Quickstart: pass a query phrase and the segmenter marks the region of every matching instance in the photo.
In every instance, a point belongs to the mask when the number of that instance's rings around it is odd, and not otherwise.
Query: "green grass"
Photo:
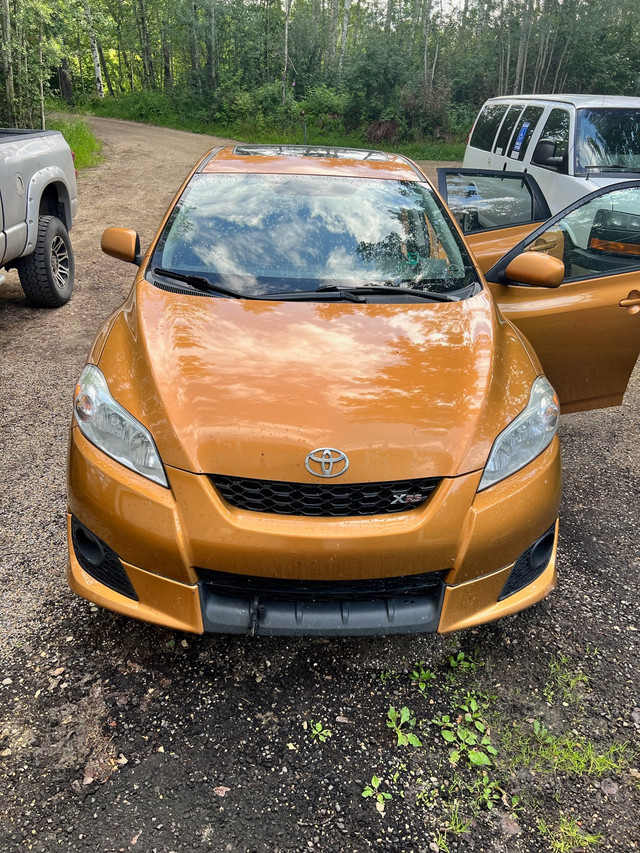
[[[533,735],[528,735],[517,725],[503,734],[503,749],[509,754],[511,767],[528,766],[537,773],[552,772],[565,772],[577,775],[601,776],[609,772],[620,772],[626,767],[633,756],[633,752],[628,743],[614,743],[602,753],[591,741],[569,733],[564,733],[558,736],[553,735],[539,722],[535,720]]]
[[[87,121],[73,118],[75,119],[47,119],[47,129],[56,130],[61,132],[75,155],[75,166],[78,171],[96,165],[102,161],[101,152],[102,144],[93,134]]]
[[[117,98],[93,99],[76,107],[74,111],[133,121],[260,144],[301,144],[380,149],[391,151],[419,160],[454,161],[463,160],[465,141],[446,143],[439,139],[428,139],[418,142],[383,141],[371,144],[367,140],[363,129],[347,132],[339,120],[326,119],[316,123],[311,115],[307,117],[306,127],[303,117],[289,116],[280,120],[263,116],[239,118],[232,122],[214,121],[203,107],[194,102],[190,111],[184,104],[175,104],[159,94],[141,92]],[[51,101],[50,109],[69,109],[68,105],[57,104]]]
[[[538,830],[550,845],[550,850],[556,853],[574,853],[579,850],[583,850],[598,845],[602,837],[585,831],[575,818],[568,818],[561,814],[558,825],[554,827],[549,826],[545,821],[538,822]]]

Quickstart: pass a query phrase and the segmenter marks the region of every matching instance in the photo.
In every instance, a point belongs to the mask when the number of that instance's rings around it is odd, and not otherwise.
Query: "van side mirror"
[[[103,233],[101,240],[101,248],[104,253],[108,255],[127,262],[133,263],[139,266],[142,260],[140,245],[140,239],[138,233],[130,229],[112,227],[106,229]]]
[[[548,139],[542,139],[537,143],[532,156],[532,162],[533,164],[547,167],[566,174],[566,164],[564,156],[555,156],[556,145],[555,141]]]
[[[514,283],[540,287],[555,288],[561,284],[565,275],[565,265],[561,260],[553,256],[538,252],[530,251],[516,256],[508,265],[504,272],[506,283]]]

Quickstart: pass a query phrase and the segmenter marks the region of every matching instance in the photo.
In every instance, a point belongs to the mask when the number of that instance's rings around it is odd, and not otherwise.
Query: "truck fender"
[[[27,226],[27,239],[23,255],[29,254],[34,250],[38,232],[38,223],[40,212],[40,203],[45,189],[52,184],[56,185],[61,219],[68,231],[72,228],[73,218],[77,208],[77,197],[70,198],[68,179],[63,169],[57,166],[48,166],[34,173],[28,185],[26,218]]]

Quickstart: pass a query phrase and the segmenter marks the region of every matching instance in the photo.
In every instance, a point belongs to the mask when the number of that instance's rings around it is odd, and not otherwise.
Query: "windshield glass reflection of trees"
[[[452,232],[429,187],[416,183],[339,177],[259,175],[198,175],[193,179],[167,223],[154,256],[153,266],[207,277],[211,282],[222,283],[252,296],[294,290],[313,290],[328,283],[344,287],[388,284],[443,293],[458,290],[474,280],[471,264],[461,242]]]
[[[590,168],[606,171],[628,170],[640,171],[640,109],[588,109],[579,111],[578,126],[577,171],[584,172]]]

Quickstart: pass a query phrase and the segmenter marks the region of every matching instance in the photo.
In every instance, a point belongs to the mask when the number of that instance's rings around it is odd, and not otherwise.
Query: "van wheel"
[[[73,252],[68,232],[63,223],[56,217],[48,215],[39,217],[36,246],[33,253],[20,259],[16,263],[22,288],[30,306],[51,308],[60,307],[68,302],[72,294],[74,286],[75,266]]]

